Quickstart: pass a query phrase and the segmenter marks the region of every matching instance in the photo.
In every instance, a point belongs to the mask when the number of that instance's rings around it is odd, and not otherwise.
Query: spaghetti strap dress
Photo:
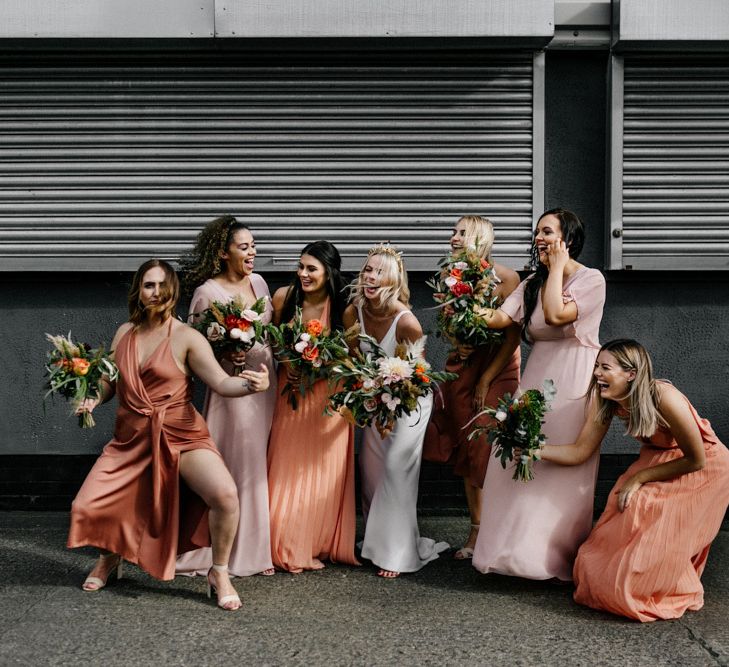
[[[268,449],[268,479],[270,499],[270,525],[272,560],[276,568],[295,573],[324,568],[323,560],[344,564],[359,565],[354,553],[355,539],[355,521],[354,431],[350,424],[338,414],[324,414],[330,392],[327,380],[323,379],[316,382],[303,397],[299,397],[297,409],[292,408],[286,395],[278,395]],[[329,304],[327,300],[321,319],[326,329],[330,326]],[[282,363],[279,367],[279,385],[284,386],[287,381],[285,367]]]
[[[652,437],[643,440],[639,458],[619,478],[608,498],[607,506],[586,542],[579,549],[574,567],[575,599],[578,603],[644,622],[681,617],[686,610],[698,610],[703,606],[704,592],[700,578],[706,564],[711,543],[719,531],[729,503],[729,452],[713,431],[709,422],[701,417],[686,399],[702,437],[706,459],[704,468],[669,480],[646,483],[639,488],[623,512],[618,509],[616,492],[637,472],[684,456],[671,432],[660,427]]]
[[[181,483],[179,469],[181,453],[201,449],[217,453],[204,420],[191,403],[191,379],[178,365],[171,351],[171,319],[167,335],[141,367],[139,363],[136,332],[133,327],[120,340],[114,356],[120,372],[116,388],[118,403],[114,435],[89,473],[72,505],[70,527],[67,546],[73,548],[90,545],[118,554],[160,580],[174,579],[176,557],[180,553],[210,544],[207,518],[208,510],[200,498]]]
[[[360,457],[362,488],[362,505],[365,527],[361,555],[383,570],[405,573],[418,571],[428,563],[438,558],[439,553],[449,548],[449,544],[420,536],[417,520],[417,499],[423,442],[433,403],[432,394],[418,399],[419,409],[397,421],[391,433],[384,440],[373,425],[365,429]],[[379,344],[387,355],[394,355],[397,343],[396,336],[397,321],[408,311],[400,311]],[[361,308],[357,310],[362,334],[366,334]],[[364,352],[369,349],[365,341],[361,345]]]
[[[270,544],[269,507],[267,476],[267,448],[276,398],[276,382],[271,347],[257,344],[246,353],[246,366],[257,371],[262,363],[269,369],[270,385],[268,390],[241,397],[225,397],[207,390],[203,412],[210,432],[237,486],[240,506],[240,519],[229,562],[229,572],[235,576],[249,576],[272,568]],[[225,303],[233,298],[216,280],[209,279],[195,290],[190,307],[190,318],[210,307],[213,301]],[[212,550],[208,547],[181,555],[177,563],[177,573],[205,575],[212,564]],[[257,299],[271,296],[265,281],[259,274],[250,274],[251,286]],[[270,323],[273,309],[269,298],[261,320],[266,324]],[[232,370],[232,364],[224,360],[220,364],[227,370]]]
[[[511,467],[503,469],[499,462],[492,462],[487,468],[483,490],[483,511],[472,563],[482,574],[490,572],[539,580],[557,579],[570,582],[577,549],[587,537],[592,527],[594,493],[599,455],[596,451],[585,463],[575,466],[562,466],[544,461],[534,462],[534,479],[526,483],[514,481]],[[543,429],[548,444],[566,444],[574,442],[584,423],[586,409],[585,396],[599,349],[599,330],[605,298],[605,279],[598,270],[582,266],[566,280],[563,286],[563,301],[576,303],[578,314],[574,322],[561,326],[546,324],[540,294],[531,318],[528,334],[533,345],[520,383],[521,390],[532,388],[541,389],[544,379],[554,380],[557,393],[550,410],[545,414]],[[520,324],[524,316],[524,289],[527,278],[507,298],[500,309]]]

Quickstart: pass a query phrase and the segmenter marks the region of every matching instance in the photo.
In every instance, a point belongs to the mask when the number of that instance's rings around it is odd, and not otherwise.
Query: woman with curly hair
[[[354,430],[339,414],[327,415],[325,411],[330,391],[327,380],[317,381],[298,402],[294,410],[285,395],[278,396],[268,452],[272,556],[275,567],[293,573],[324,568],[322,561],[359,565],[354,554],[355,531]],[[288,322],[295,317],[296,308],[300,308],[304,322],[319,320],[325,329],[341,329],[345,303],[344,282],[340,273],[341,259],[336,247],[327,241],[316,241],[305,246],[301,253],[295,278],[291,285],[277,290],[273,297],[274,323]],[[279,367],[279,383],[296,380],[283,362]]]
[[[231,375],[244,362],[255,369],[264,364],[271,375],[271,387],[266,391],[239,398],[230,398],[208,391],[205,399],[204,414],[211,433],[237,485],[241,511],[238,529],[229,564],[231,575],[273,574],[270,549],[269,516],[266,459],[267,444],[272,421],[276,394],[271,348],[257,344],[246,353],[231,354],[220,362]],[[185,285],[194,291],[190,307],[191,321],[214,302],[226,302],[241,297],[244,303],[253,304],[258,298],[270,296],[268,286],[261,276],[253,272],[256,254],[256,245],[250,230],[231,215],[225,215],[210,222],[201,232],[192,251],[182,261]],[[202,574],[206,572],[212,556],[208,548],[183,555],[178,562],[176,572],[186,574]],[[269,298],[262,321],[270,322],[273,310]]]

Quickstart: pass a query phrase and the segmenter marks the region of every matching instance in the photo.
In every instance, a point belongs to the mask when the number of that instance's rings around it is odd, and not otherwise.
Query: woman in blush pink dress
[[[543,430],[548,443],[573,442],[585,420],[585,397],[599,347],[598,335],[605,297],[605,280],[599,271],[585,267],[576,261],[584,242],[584,227],[575,214],[563,209],[553,209],[543,214],[536,227],[533,250],[538,266],[536,272],[523,281],[498,310],[485,309],[484,318],[490,327],[503,328],[518,322],[532,348],[520,384],[521,389],[541,388],[545,379],[553,380],[558,391],[551,410],[546,415]],[[596,454],[578,466],[568,468],[541,461],[534,465],[534,480],[524,483],[512,481],[512,469],[492,464],[487,469],[482,500],[489,511],[483,516],[473,558],[474,567],[485,574],[491,572],[540,580],[571,581],[573,563],[578,547],[587,537],[591,529],[598,458]]]
[[[324,568],[323,560],[354,565],[359,564],[355,557],[354,439],[353,428],[339,414],[325,415],[330,389],[326,379],[316,382],[298,402],[297,408],[293,409],[286,395],[278,396],[268,452],[272,556],[275,567],[293,573]],[[326,329],[341,329],[345,303],[344,284],[340,274],[341,258],[335,246],[327,241],[316,241],[305,246],[300,257],[296,278],[292,285],[278,289],[273,298],[275,324],[292,320],[297,307],[301,308],[304,321],[319,320]],[[291,373],[283,362],[279,367],[279,384],[285,384]]]
[[[207,392],[203,413],[212,436],[237,485],[240,508],[240,519],[229,562],[231,575],[274,574],[270,551],[269,508],[266,456],[276,394],[276,384],[270,347],[256,344],[250,351],[221,360],[221,365],[232,375],[235,371],[235,364],[245,361],[248,367],[257,368],[262,364],[269,370],[271,385],[267,391],[238,398],[222,396],[211,391]],[[252,304],[261,297],[269,297],[269,289],[260,274],[253,273],[256,250],[255,242],[249,229],[230,215],[214,219],[200,234],[193,252],[183,261],[186,268],[185,281],[189,286],[196,286],[190,307],[191,320],[214,302],[227,302],[234,298],[242,298],[244,303]],[[177,565],[177,574],[204,574],[210,566],[212,555],[208,547],[181,555]],[[270,322],[273,309],[269,298],[262,321]]]
[[[472,557],[479,529],[482,506],[482,488],[491,451],[485,435],[469,440],[466,425],[485,407],[495,405],[499,397],[507,392],[512,393],[518,388],[520,368],[519,327],[514,325],[507,329],[502,344],[473,347],[459,346],[447,359],[446,370],[458,374],[457,378],[444,384],[436,394],[434,404],[423,447],[423,459],[453,464],[454,473],[462,477],[471,521],[470,532],[464,546],[456,551],[454,557],[460,560],[466,560]],[[454,254],[470,246],[475,247],[481,257],[493,265],[498,284],[494,292],[500,304],[517,287],[520,278],[516,272],[493,261],[491,254],[494,238],[493,226],[490,221],[479,216],[463,216],[457,223],[449,241]],[[484,426],[489,422],[480,417],[477,424]]]
[[[719,530],[729,504],[729,452],[714,433],[708,421],[701,418],[685,396],[666,381],[654,381],[651,360],[644,348],[634,340],[620,339],[605,344],[600,351],[588,393],[591,400],[589,414],[574,445],[546,444],[542,449],[543,460],[567,466],[579,465],[596,453],[615,415],[626,423],[627,432],[642,443],[639,459],[618,479],[604,511],[586,542],[580,547],[574,568],[576,602],[644,622],[681,617],[685,611],[701,609],[705,594],[700,580],[711,544]]]

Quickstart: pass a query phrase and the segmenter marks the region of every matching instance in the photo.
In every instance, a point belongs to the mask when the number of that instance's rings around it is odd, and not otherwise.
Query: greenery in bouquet
[[[359,338],[370,349],[365,352],[356,347],[352,357],[344,359],[332,368],[332,379],[338,381],[342,389],[331,395],[327,410],[338,412],[355,425],[365,427],[374,424],[382,436],[390,431],[401,416],[410,414],[418,408],[418,399],[434,391],[437,383],[457,377],[452,373],[434,371],[422,355],[426,338],[422,338],[414,343],[397,345],[394,356],[389,357],[372,337],[360,334]]]
[[[102,346],[94,348],[87,344],[72,342],[70,331],[68,336],[46,334],[47,340],[51,342],[53,347],[47,354],[46,372],[47,376],[45,398],[58,394],[72,402],[72,414],[85,399],[99,398],[101,394],[101,381],[104,376],[112,383],[118,378],[118,368]],[[85,411],[79,415],[79,426],[86,429],[96,425],[91,413]]]
[[[262,297],[249,307],[244,304],[241,297],[238,296],[226,303],[214,301],[210,307],[195,315],[192,326],[204,335],[210,344],[217,358],[221,359],[226,352],[244,352],[249,350],[257,343],[266,343],[267,328],[262,321],[262,317],[265,312],[267,303],[267,297]]]
[[[268,334],[272,344],[275,357],[281,363],[287,364],[290,378],[297,378],[286,382],[282,390],[281,395],[287,395],[292,408],[297,409],[297,394],[303,397],[315,382],[328,376],[332,364],[348,356],[349,351],[342,332],[326,330],[319,319],[311,319],[304,323],[301,308],[297,308],[293,322],[268,326]]]
[[[476,426],[468,436],[469,440],[479,436],[484,431],[488,431],[488,440],[493,449],[495,458],[499,458],[504,470],[509,462],[514,461],[514,470],[513,479],[526,482],[534,478],[531,462],[539,460],[539,450],[545,443],[545,437],[542,432],[543,418],[556,394],[556,389],[552,380],[546,379],[543,383],[543,392],[536,389],[529,389],[516,398],[507,392],[498,401],[496,407],[488,407],[476,416],[474,420],[484,414],[493,417],[493,424],[486,426]],[[515,452],[520,449],[520,456],[515,461]]]
[[[482,318],[476,315],[479,309],[498,307],[497,298],[493,293],[497,284],[493,267],[490,263],[479,255],[472,246],[446,256],[439,263],[440,269],[427,283],[433,290],[433,297],[437,304],[438,312],[437,320],[438,332],[452,343],[475,347],[500,342],[503,338],[503,333],[488,328]]]

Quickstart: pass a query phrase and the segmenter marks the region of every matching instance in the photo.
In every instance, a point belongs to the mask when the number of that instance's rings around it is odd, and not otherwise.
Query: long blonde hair
[[[635,377],[630,383],[625,397],[628,401],[627,434],[637,438],[647,438],[652,436],[660,426],[669,426],[660,413],[660,396],[657,389],[657,383],[653,376],[652,362],[645,348],[634,339],[616,339],[606,343],[601,347],[600,352],[606,351],[612,355],[623,370],[635,372]],[[596,378],[593,374],[587,393],[588,399],[594,401],[597,408],[596,420],[601,423],[609,423],[619,407],[615,401],[603,399],[600,394]]]
[[[374,256],[379,256],[383,258],[380,280],[381,287],[378,296],[379,306],[383,307],[399,301],[408,308],[412,308],[409,302],[410,294],[407,273],[404,267],[401,255],[393,246],[380,244],[371,248],[355,282],[350,286],[352,303],[358,307],[363,306],[366,300],[363,291],[365,286],[364,277],[364,270],[370,258]]]
[[[492,223],[489,219],[476,215],[463,215],[456,224],[465,223],[464,238],[464,246],[474,246],[479,255],[492,264],[492,249],[494,241],[494,232]]]

